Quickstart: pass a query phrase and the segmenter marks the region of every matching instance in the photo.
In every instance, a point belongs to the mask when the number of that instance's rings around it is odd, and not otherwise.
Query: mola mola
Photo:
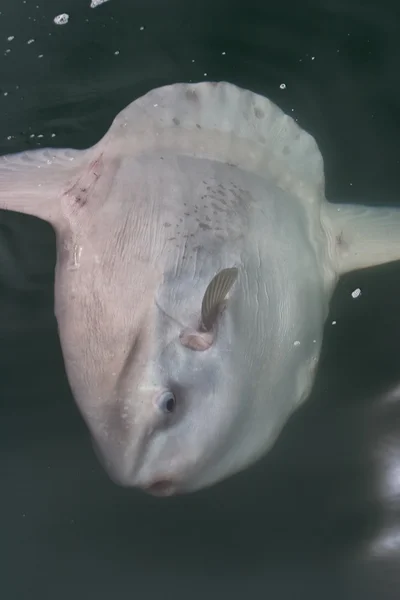
[[[400,259],[400,209],[329,204],[325,199],[323,161],[315,140],[268,99],[227,83],[175,84],[154,90],[133,102],[117,116],[103,138],[89,150],[36,150],[0,158],[0,208],[27,213],[48,221],[56,232],[55,310],[64,360],[71,390],[90,431],[96,451],[113,481],[161,495],[194,491],[217,482],[249,466],[270,449],[289,416],[309,395],[316,371],[330,299],[339,276],[348,271]]]

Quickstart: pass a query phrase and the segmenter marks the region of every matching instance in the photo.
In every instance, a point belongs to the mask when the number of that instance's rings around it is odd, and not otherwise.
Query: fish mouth
[[[141,487],[144,492],[150,495],[158,497],[169,497],[178,494],[178,489],[176,484],[173,480],[165,479],[160,479],[148,485],[142,486]]]

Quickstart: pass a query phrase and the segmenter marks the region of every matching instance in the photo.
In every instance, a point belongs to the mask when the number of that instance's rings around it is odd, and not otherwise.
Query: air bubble
[[[54,23],[57,25],[64,25],[68,23],[69,19],[69,15],[67,13],[63,13],[58,15],[54,18]]]
[[[95,8],[100,5],[108,1],[109,0],[91,0],[90,8]]]

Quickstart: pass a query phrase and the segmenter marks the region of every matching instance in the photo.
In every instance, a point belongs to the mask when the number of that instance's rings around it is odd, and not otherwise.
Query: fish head
[[[239,358],[239,348],[235,347],[236,329],[231,311],[233,302],[218,317],[218,331],[198,333],[196,318],[199,313],[200,294],[191,293],[192,301],[186,302],[187,312],[195,318],[184,320],[179,302],[175,304],[176,292],[184,293],[185,286],[168,282],[157,289],[155,277],[144,273],[140,279],[135,269],[136,290],[127,285],[125,290],[102,283],[102,294],[96,293],[96,285],[87,272],[80,275],[79,293],[67,300],[64,296],[55,304],[65,364],[73,394],[91,432],[97,455],[113,480],[122,485],[138,487],[157,494],[192,491],[228,476],[226,459],[240,427],[244,406],[247,381],[245,360]],[[191,338],[205,339],[205,348],[191,345]],[[192,282],[194,288],[203,292],[206,281]],[[98,308],[86,304],[89,296]],[[108,300],[103,299],[107,289]],[[234,460],[234,470],[239,467]],[[73,289],[69,281],[68,289]]]

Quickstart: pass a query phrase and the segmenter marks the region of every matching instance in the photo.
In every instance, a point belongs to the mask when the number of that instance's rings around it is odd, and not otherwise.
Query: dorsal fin
[[[213,327],[215,323],[221,303],[226,299],[226,297],[237,278],[238,274],[238,269],[234,267],[224,269],[218,272],[210,282],[205,292],[202,303],[201,312],[201,326],[203,330],[210,331]]]
[[[292,194],[305,200],[308,205],[321,202],[324,196],[324,173],[322,156],[313,137],[299,127],[292,117],[285,114],[276,104],[264,97],[226,82],[203,81],[196,83],[179,83],[158,88],[137,99],[119,113],[107,135],[107,140],[123,136],[123,140],[129,140],[129,152],[150,151],[155,147],[159,153],[163,147],[176,153],[235,165],[243,170],[257,174]]]

